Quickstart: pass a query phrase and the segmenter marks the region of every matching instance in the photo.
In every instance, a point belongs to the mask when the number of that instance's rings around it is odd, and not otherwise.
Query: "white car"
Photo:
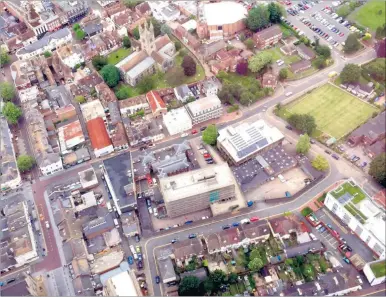
[[[48,221],[45,221],[45,225],[48,230],[50,227],[50,225]]]
[[[153,207],[148,207],[149,214],[152,214],[153,213],[152,208]]]

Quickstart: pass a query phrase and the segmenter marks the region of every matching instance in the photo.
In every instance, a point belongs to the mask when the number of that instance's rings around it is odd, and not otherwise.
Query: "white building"
[[[235,127],[231,126],[225,128],[219,131],[219,136],[217,140],[217,146],[220,151],[228,162],[235,165],[238,165],[275,146],[281,143],[285,136],[275,127],[271,127],[262,119],[252,123],[243,123]]]
[[[174,88],[174,93],[176,97],[176,99],[184,103],[185,102],[190,98],[194,98],[194,94],[192,92],[186,84],[179,86]]]
[[[85,140],[81,125],[79,120],[73,122],[63,126],[58,129],[58,136],[61,149],[61,153],[64,154],[69,152],[76,146],[84,142]]]
[[[216,96],[218,92],[219,89],[218,84],[210,80],[205,80],[202,86],[202,89],[206,96]]]
[[[66,65],[71,68],[75,68],[76,65],[80,65],[81,63],[85,62],[84,57],[81,51],[78,47],[73,46],[72,44],[67,44],[69,45],[64,45],[57,49],[58,56],[62,63]]]
[[[185,107],[192,120],[193,125],[195,125],[212,119],[219,118],[223,114],[223,110],[220,99],[215,95],[213,96],[205,97],[187,104]]]
[[[39,94],[39,91],[37,86],[32,86],[32,87],[24,89],[23,89],[18,92],[21,103],[24,103],[29,101],[36,100]]]
[[[386,264],[385,258],[380,260],[375,261],[367,263],[366,263],[363,269],[363,272],[368,280],[371,286],[374,286],[386,282],[386,274],[384,273]],[[383,274],[382,272],[383,269]]]
[[[164,115],[163,116],[163,121],[170,135],[174,135],[185,132],[186,131],[191,129],[192,127],[192,121],[187,111],[184,107],[179,108],[171,110]]]
[[[81,111],[84,118],[84,121],[87,122],[93,119],[97,118],[101,118],[106,121],[106,116],[105,111],[102,104],[99,100],[93,100],[93,101],[82,104],[80,106]]]
[[[135,275],[133,275],[133,272],[128,271],[124,271],[108,279],[103,290],[104,292],[104,296],[138,296],[140,295],[137,290],[139,290],[138,285],[134,282],[136,282]]]
[[[180,10],[173,4],[167,1],[150,1],[146,2],[148,3],[151,9],[153,17],[157,19],[159,21],[174,21],[178,19],[180,15]]]
[[[30,58],[35,56],[40,55],[47,51],[51,52],[59,47],[72,41],[72,36],[71,32],[68,28],[64,28],[50,34],[46,34],[43,38],[25,47],[20,49],[16,52],[16,56],[21,60]]]
[[[47,155],[46,155],[44,159],[39,163],[39,167],[43,175],[46,176],[62,170],[63,170],[63,166],[61,156],[57,153],[51,153]]]
[[[369,197],[369,196],[364,190],[359,187],[352,178],[334,190],[328,192],[324,202],[325,206],[343,221],[361,240],[365,242],[368,247],[382,259],[384,259],[386,250],[385,246],[386,228],[385,219],[386,219],[384,211],[379,208]]]

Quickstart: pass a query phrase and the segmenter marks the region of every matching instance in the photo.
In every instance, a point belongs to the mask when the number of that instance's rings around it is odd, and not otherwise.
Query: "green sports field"
[[[377,109],[335,86],[330,84],[327,84],[315,90],[314,90],[287,106],[287,110],[291,113],[306,114],[310,114],[315,117],[317,128],[323,132],[338,139],[344,136],[356,128],[370,118]]]
[[[360,8],[355,12],[349,16],[349,18],[356,21],[363,26],[367,27],[371,30],[374,31],[385,23],[385,18],[386,2],[382,0],[374,0],[368,2]]]

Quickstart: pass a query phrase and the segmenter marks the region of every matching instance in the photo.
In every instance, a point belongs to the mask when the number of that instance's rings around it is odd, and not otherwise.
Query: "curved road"
[[[330,172],[323,180],[295,200],[282,204],[262,209],[247,210],[241,214],[231,215],[225,218],[213,218],[204,222],[197,222],[191,225],[168,231],[158,236],[153,237],[147,240],[144,245],[145,251],[146,270],[151,271],[147,276],[150,291],[152,289],[151,295],[156,296],[164,295],[162,291],[162,285],[158,285],[154,282],[155,276],[159,274],[157,264],[155,258],[155,250],[163,246],[170,244],[173,239],[178,239],[183,240],[188,238],[189,234],[194,233],[200,236],[205,235],[222,230],[223,225],[231,224],[236,221],[240,221],[242,218],[256,216],[262,219],[282,214],[287,211],[293,211],[308,203],[308,201],[319,194],[339,180],[350,177],[340,173],[333,162],[330,162]],[[280,94],[261,101],[247,110],[243,110],[243,114],[241,118],[218,126],[223,127],[247,119],[268,108],[274,107],[277,103],[293,99],[287,97],[282,93],[292,92],[294,98],[312,89],[329,81],[328,73],[333,71],[340,72],[349,60],[357,64],[363,64],[375,58],[375,53],[373,49],[369,49],[352,58],[343,60],[336,51],[332,51],[335,60],[335,64],[328,68],[309,77],[284,85],[285,91]],[[165,141],[164,145],[171,144]]]

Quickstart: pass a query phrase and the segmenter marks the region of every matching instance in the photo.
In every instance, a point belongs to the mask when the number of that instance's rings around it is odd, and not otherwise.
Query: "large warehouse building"
[[[160,179],[160,190],[163,196],[168,215],[171,218],[188,214],[197,211],[210,208],[211,204],[221,203],[225,203],[236,199],[236,192],[234,179],[231,171],[227,163],[217,165],[213,165],[209,167],[173,176]]]
[[[197,27],[197,33],[200,38],[208,38],[212,40],[217,40],[229,37],[231,37],[235,34],[245,29],[245,25],[244,20],[247,15],[247,10],[243,4],[235,2],[229,1],[225,1],[221,2],[213,3],[208,3],[204,4],[203,8],[203,16],[199,23]]]

